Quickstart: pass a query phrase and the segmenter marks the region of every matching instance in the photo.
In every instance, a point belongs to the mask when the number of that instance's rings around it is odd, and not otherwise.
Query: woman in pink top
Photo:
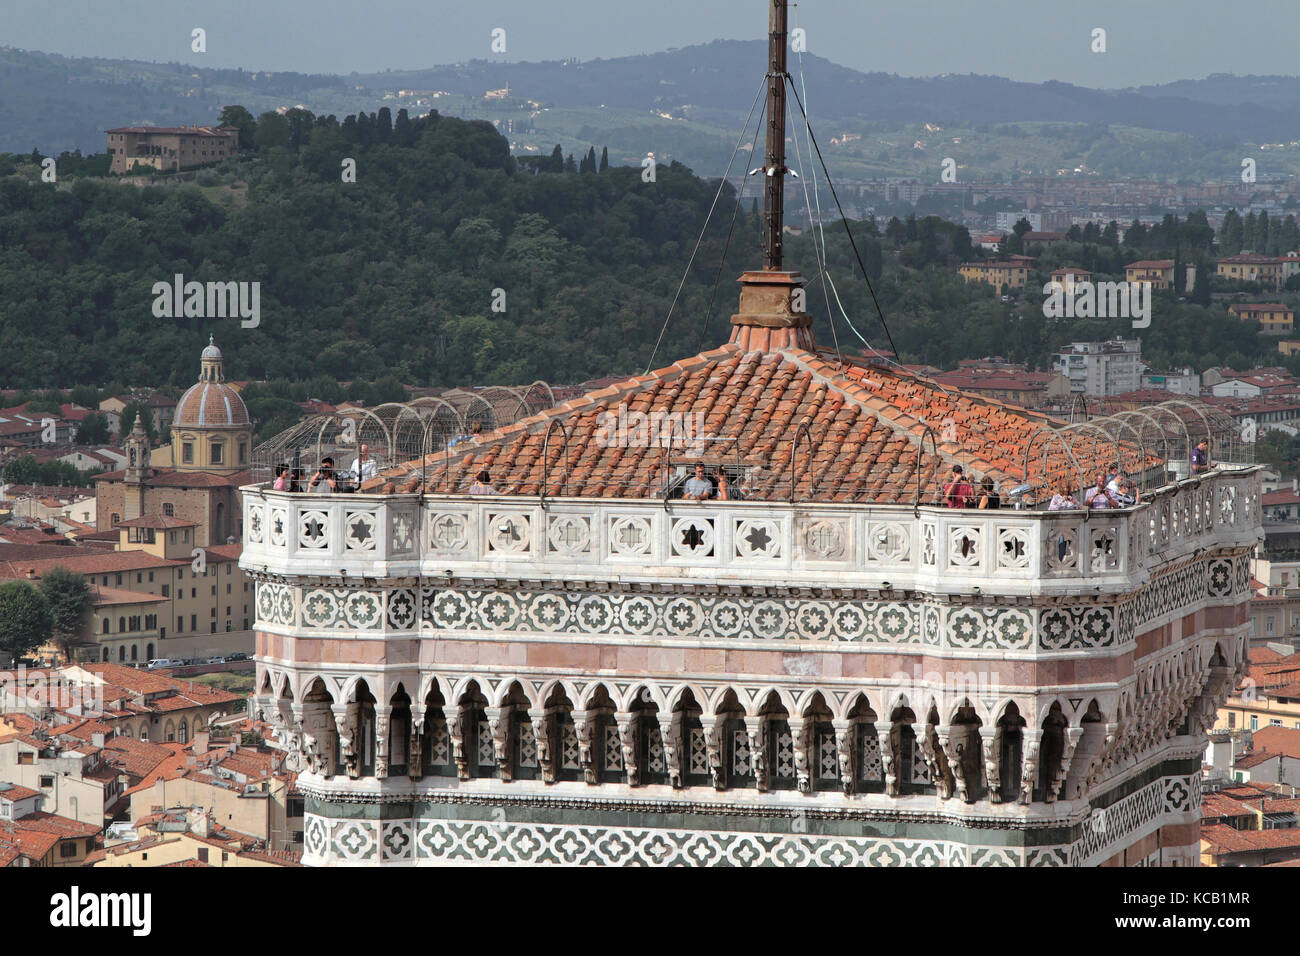
[[[284,464],[276,465],[275,479],[273,485],[273,490],[282,491],[287,489],[288,485],[288,480],[287,476],[288,470],[288,466]]]

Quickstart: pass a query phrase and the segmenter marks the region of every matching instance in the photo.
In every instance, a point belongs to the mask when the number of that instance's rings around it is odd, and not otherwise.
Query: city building
[[[1300,273],[1300,253],[1292,252],[1280,257],[1275,257],[1248,253],[1217,259],[1216,264],[1216,274],[1222,278],[1235,281],[1256,282],[1274,291],[1281,291],[1288,279],[1292,276]]]
[[[1174,272],[1174,260],[1141,260],[1125,265],[1125,280],[1130,283],[1149,282],[1155,289],[1168,290],[1173,289],[1175,281]]]
[[[236,390],[224,380],[222,352],[212,341],[202,352],[199,382],[184,393],[176,405],[171,428],[172,466],[153,468],[141,423],[126,440],[127,467],[95,476],[98,501],[96,519],[99,531],[109,531],[121,523],[148,516],[184,519],[196,525],[196,546],[210,546],[238,541],[242,535],[237,487],[249,479],[253,426],[246,406]]]
[[[1054,245],[1069,241],[1067,232],[1049,231],[1035,231],[1031,230],[1023,234],[1022,238],[1023,246],[1027,251],[1032,244],[1047,249]]]
[[[86,863],[97,868],[191,866],[231,868],[281,866],[301,866],[298,852],[288,850],[271,850],[257,837],[220,824],[216,812],[203,807],[180,807],[156,811],[136,821],[133,827],[124,831],[121,839],[107,838],[103,849],[92,854]]]
[[[1002,233],[1010,233],[1014,231],[1014,227],[1023,219],[1029,223],[1031,231],[1037,232],[1042,230],[1043,226],[1041,213],[1022,210],[1017,212],[997,212],[995,218],[995,229]]]
[[[49,570],[59,566],[86,577],[92,588],[92,631],[70,650],[75,661],[144,662],[157,657],[186,657],[251,650],[252,588],[237,566],[241,545],[204,547],[194,544],[194,523],[146,517],[114,529],[119,550],[81,546],[38,549],[0,544],[0,578],[18,578],[36,583]],[[58,657],[62,648],[49,648],[49,652]]]
[[[963,362],[958,370],[933,374],[932,379],[942,385],[1027,408],[1042,408],[1053,401],[1070,395],[1066,378],[1058,373],[1029,371],[1023,365],[987,366],[972,362]]]
[[[219,743],[205,732],[197,734],[181,760],[161,769],[125,792],[130,801],[129,820],[140,821],[160,808],[205,807],[220,825],[251,836],[272,850],[302,850],[304,801],[294,786],[294,775],[282,771],[283,754],[240,745],[238,735]]]
[[[128,173],[141,166],[161,171],[175,171],[214,163],[236,156],[239,148],[239,131],[233,128],[205,126],[161,127],[135,126],[107,130],[107,151],[112,158],[110,172],[116,174]]]
[[[1300,653],[1283,654],[1271,646],[1252,646],[1249,651],[1249,676],[1242,680],[1223,704],[1216,716],[1213,729],[1231,731],[1258,731],[1262,728],[1277,727],[1300,728]]]
[[[997,260],[982,260],[962,263],[957,271],[967,283],[980,282],[991,285],[998,291],[1022,289],[1026,283],[1029,271],[1033,266],[1035,259],[1029,256],[1013,255],[1005,259]]]
[[[1077,286],[1081,283],[1086,283],[1092,281],[1092,275],[1091,271],[1077,267],[1064,267],[1051,271],[1049,283],[1054,289],[1058,289],[1068,296],[1073,296]]]
[[[1141,341],[1118,339],[1100,342],[1077,342],[1053,355],[1053,370],[1066,378],[1071,393],[1102,396],[1112,396],[1136,390],[1140,385],[1143,366],[1141,360]]]
[[[1294,320],[1295,312],[1293,308],[1281,303],[1234,303],[1228,307],[1228,313],[1245,321],[1255,321],[1260,323],[1260,332],[1266,334],[1289,334],[1294,331]]]
[[[1156,371],[1149,368],[1143,371],[1140,381],[1142,389],[1163,390],[1178,395],[1199,396],[1201,392],[1201,376],[1188,366],[1167,371]]]

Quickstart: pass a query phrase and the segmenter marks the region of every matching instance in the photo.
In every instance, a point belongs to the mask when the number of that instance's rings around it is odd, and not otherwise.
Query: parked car
[[[242,652],[238,652],[229,656],[225,659],[230,662],[245,661],[249,660],[249,655]]]
[[[156,669],[182,666],[184,662],[180,660],[163,658],[165,659],[153,659],[147,662],[146,669],[151,670]]]

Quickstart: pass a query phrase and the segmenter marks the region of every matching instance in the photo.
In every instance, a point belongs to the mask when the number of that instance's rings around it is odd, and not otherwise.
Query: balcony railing
[[[341,578],[427,577],[503,577],[521,579],[692,581],[722,585],[787,584],[792,587],[897,589],[1018,595],[1078,589],[1125,591],[1152,567],[1211,546],[1255,544],[1259,537],[1260,499],[1256,469],[1220,472],[1161,488],[1143,503],[1129,509],[1061,512],[1006,509],[985,511],[909,505],[561,498],[506,496],[287,493],[253,485],[243,489],[245,541],[241,568],[278,575]]]

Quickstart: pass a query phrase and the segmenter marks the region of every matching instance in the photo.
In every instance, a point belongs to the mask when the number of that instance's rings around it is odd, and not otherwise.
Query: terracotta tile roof
[[[40,794],[40,791],[14,784],[6,789],[0,790],[0,800],[19,801],[29,799]]]
[[[120,521],[116,528],[139,528],[162,529],[197,527],[197,523],[179,518],[162,515],[148,515],[126,521]]]
[[[248,483],[253,480],[252,470],[245,470],[231,474],[218,474],[206,472],[185,472],[169,469],[153,469],[151,473],[143,479],[142,484],[153,487],[201,488],[230,486],[237,487]],[[103,473],[93,476],[93,481],[122,481],[126,475],[124,470]]]
[[[104,752],[105,757],[132,777],[143,778],[178,753],[179,745],[157,744],[126,737],[115,737],[105,743]]]
[[[1293,758],[1300,758],[1300,729],[1270,726],[1252,732],[1252,745],[1255,753],[1266,751],[1274,754],[1281,753]]]
[[[1208,851],[1215,854],[1248,851],[1258,851],[1270,849],[1300,848],[1300,829],[1292,828],[1257,830],[1238,830],[1222,824],[1201,827],[1200,836],[1203,843],[1208,843]]]
[[[488,470],[499,493],[538,495],[545,471],[548,494],[593,497],[652,497],[662,492],[661,465],[667,456],[676,465],[693,453],[677,446],[666,456],[655,441],[632,443],[604,440],[624,403],[634,433],[640,412],[702,421],[702,435],[724,440],[703,443],[697,458],[713,465],[733,461],[763,469],[755,474],[753,496],[770,499],[789,496],[790,454],[796,440],[797,497],[807,500],[914,503],[920,470],[924,501],[933,503],[951,464],[959,461],[975,479],[989,474],[1004,490],[1022,482],[1026,447],[1038,429],[1063,424],[1045,415],[952,388],[890,366],[841,363],[832,355],[795,348],[747,352],[729,344],[651,373],[615,383],[488,434],[451,452],[427,457],[431,491],[466,492],[480,470]],[[1053,481],[1067,468],[1058,443],[1037,438],[1031,460],[1031,482]],[[395,466],[365,486],[369,491],[421,469],[419,460]],[[1133,447],[1126,469],[1137,472],[1139,452]],[[1048,444],[1045,473],[1037,472],[1043,444]],[[541,460],[549,427],[548,468]],[[1106,462],[1083,459],[1084,468],[1092,469]],[[928,440],[930,434],[938,444],[938,463]],[[450,479],[443,478],[444,463],[450,461]],[[815,474],[815,493],[810,492],[810,473]],[[568,430],[567,441],[554,420]]]

